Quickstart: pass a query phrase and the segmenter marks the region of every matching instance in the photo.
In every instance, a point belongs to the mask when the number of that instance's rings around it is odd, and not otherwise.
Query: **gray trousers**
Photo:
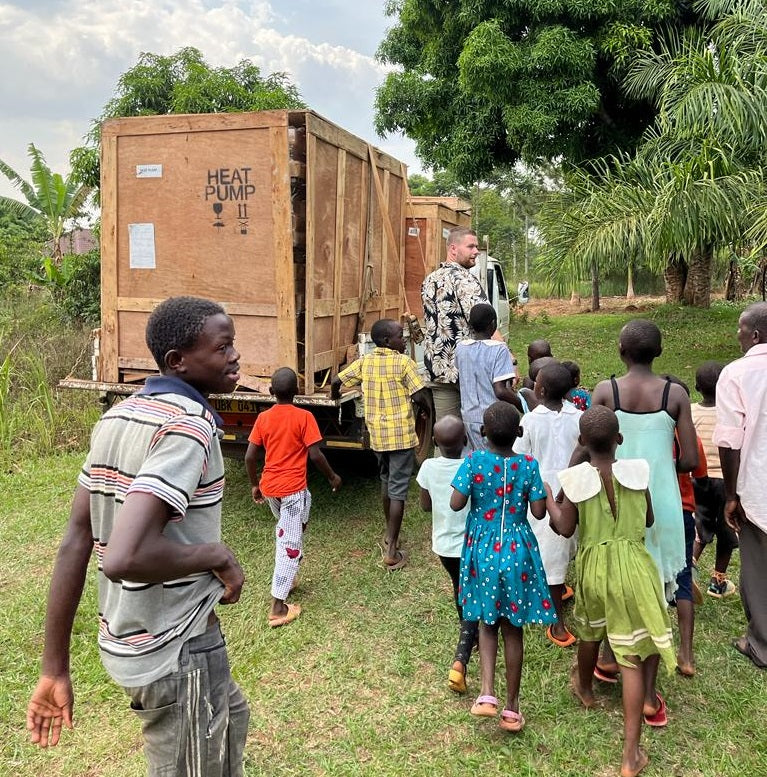
[[[218,623],[204,634],[190,640],[183,646],[179,661],[179,670],[146,686],[125,689],[131,699],[131,707],[141,720],[149,777],[241,777],[243,753],[248,729],[249,711],[245,698],[231,677],[225,642]]]
[[[767,564],[767,534],[747,520],[739,533],[741,569],[740,580],[740,594],[748,624],[746,634],[750,656],[756,666],[767,669],[767,576],[764,571]]]
[[[461,418],[461,404],[459,387],[457,383],[439,383],[431,382],[427,385],[431,390],[434,406],[435,422],[439,420],[443,417],[451,414]]]

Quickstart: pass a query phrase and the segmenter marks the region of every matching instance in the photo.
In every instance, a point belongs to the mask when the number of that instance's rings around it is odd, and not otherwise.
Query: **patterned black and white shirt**
[[[468,320],[471,309],[475,304],[488,301],[478,280],[470,271],[456,262],[446,262],[425,278],[421,289],[426,329],[424,361],[432,381],[438,383],[458,383],[458,374],[455,362],[455,349],[458,342],[471,336]]]

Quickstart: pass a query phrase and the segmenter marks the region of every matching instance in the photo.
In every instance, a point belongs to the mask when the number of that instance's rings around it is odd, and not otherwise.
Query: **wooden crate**
[[[405,248],[406,262],[405,285],[408,310],[421,318],[423,314],[421,295],[421,285],[426,275],[438,267],[446,258],[446,238],[449,231],[455,227],[471,228],[471,203],[456,197],[447,197],[443,198],[412,196],[408,198],[406,212],[406,237]]]
[[[102,314],[100,380],[108,382],[139,380],[156,369],[143,339],[147,315],[164,298],[184,294],[206,297],[221,303],[234,319],[242,372],[256,382],[265,380],[281,365],[297,370],[305,394],[330,381],[359,333],[381,317],[398,318],[404,311],[404,252],[407,182],[405,165],[310,111],[269,111],[253,113],[155,116],[109,120],[102,126]]]

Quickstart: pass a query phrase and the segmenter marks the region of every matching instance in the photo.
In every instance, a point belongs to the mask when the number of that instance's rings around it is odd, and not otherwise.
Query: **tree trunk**
[[[633,299],[635,295],[633,279],[634,274],[633,269],[633,262],[630,260],[628,264],[627,271],[627,286],[626,299]]]
[[[713,261],[713,246],[708,245],[697,248],[691,255],[684,291],[684,302],[692,306],[702,308],[710,307],[711,280]]]
[[[592,262],[591,267],[592,297],[592,304],[591,308],[593,313],[600,310],[600,285],[598,267],[597,262]]]
[[[664,279],[666,290],[666,303],[678,303],[682,302],[687,275],[687,265],[684,259],[681,255],[671,254],[664,270]]]
[[[734,302],[741,298],[741,290],[742,286],[740,274],[740,268],[737,261],[731,260],[729,263],[729,268],[726,280],[725,289],[725,299]]]

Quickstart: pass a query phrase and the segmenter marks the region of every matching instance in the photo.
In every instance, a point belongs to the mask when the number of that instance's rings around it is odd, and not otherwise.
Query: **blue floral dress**
[[[459,492],[470,497],[470,509],[461,561],[459,596],[465,621],[481,621],[491,626],[503,617],[517,627],[528,623],[551,624],[557,621],[536,539],[527,519],[527,502],[546,498],[537,461],[530,455],[513,455],[507,458],[489,451],[475,451],[464,460],[452,483]]]

